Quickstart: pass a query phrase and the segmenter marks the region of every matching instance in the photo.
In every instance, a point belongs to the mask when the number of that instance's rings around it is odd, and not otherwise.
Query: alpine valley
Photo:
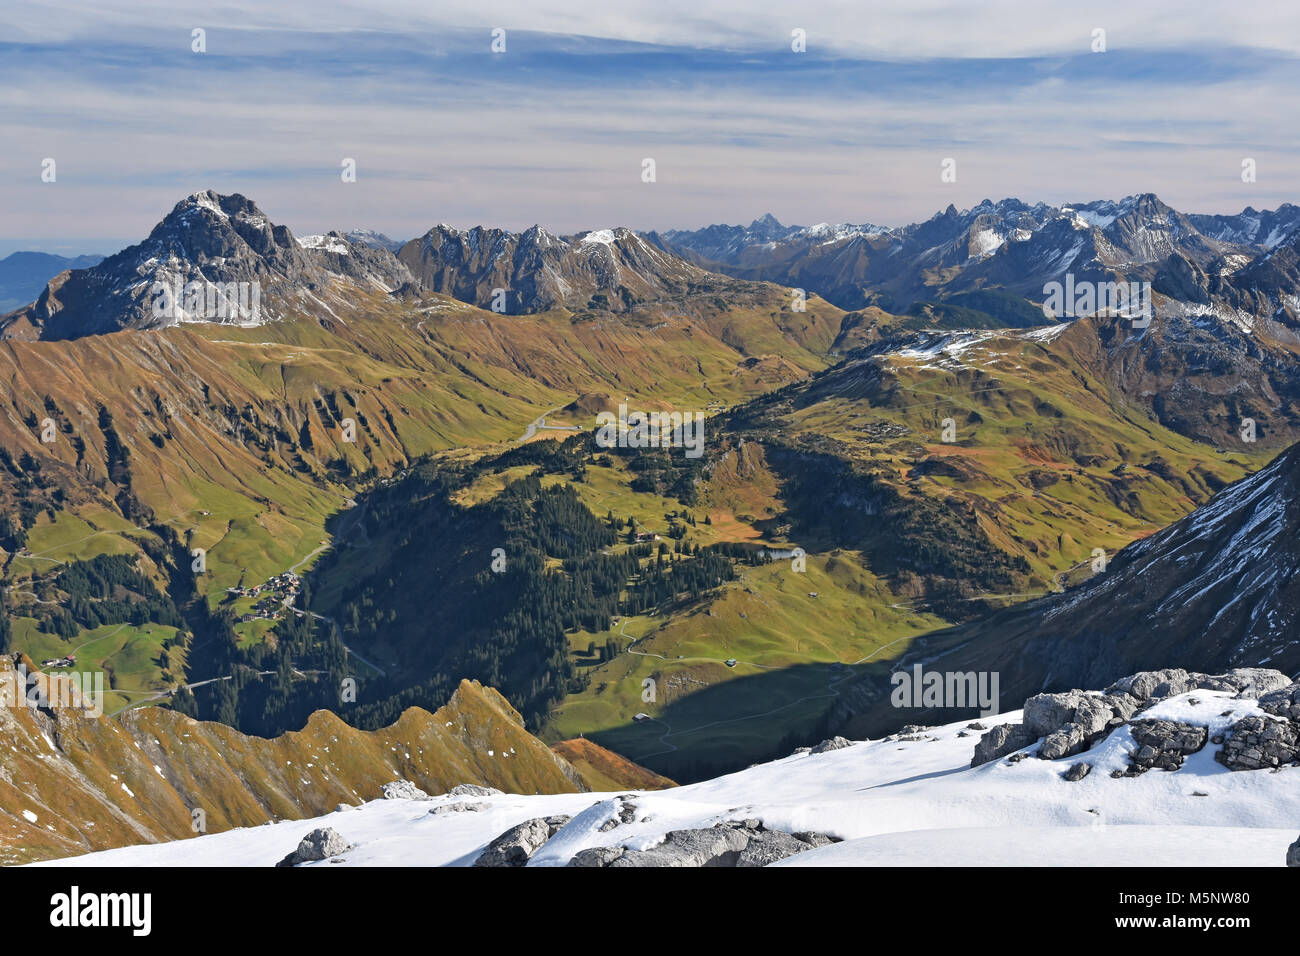
[[[1145,842],[1177,785],[1140,813],[1125,789],[1153,765],[1195,776],[1228,812],[1203,849],[1281,862],[1272,843],[1234,843],[1267,788],[1238,744],[1273,719],[1294,735],[1300,442],[1300,207],[1209,216],[1176,211],[1151,194],[1057,206],[1003,199],[905,226],[754,223],[652,233],[615,226],[572,235],[439,225],[404,243],[364,228],[299,238],[244,196],[203,191],[181,199],[144,240],[100,261],[61,262],[34,300],[0,317],[0,635],[6,674],[102,673],[104,720],[33,706],[8,717],[13,753],[0,754],[0,852],[12,863],[184,838],[209,792],[205,832],[313,817],[364,835],[374,862],[391,862],[406,829],[452,834],[439,861],[643,865],[671,850],[698,864],[777,859],[808,850],[806,861],[918,860],[937,851],[910,831],[975,822],[935,823],[964,780],[987,782],[991,827],[1047,824],[1057,787],[1077,787]],[[999,673],[1002,716],[972,732],[978,705],[898,707],[892,677],[919,664],[930,671]],[[704,413],[702,456],[671,442],[600,442],[598,415]],[[1101,304],[1048,316],[1047,288],[1134,283],[1151,293],[1146,320]],[[794,812],[795,803],[843,786],[901,789],[879,802],[883,824],[844,807]],[[282,822],[261,839],[221,845],[258,864],[292,850],[305,825]],[[372,799],[443,794],[463,783],[473,814],[437,798],[412,822],[407,801],[335,810]],[[1046,763],[1001,760],[1016,753],[1088,764],[1093,776],[1061,784]],[[325,858],[330,835],[306,839],[293,863]],[[973,830],[962,852],[983,853],[1000,833]],[[1151,762],[1142,747],[1181,754],[1177,768]],[[1289,796],[1259,825],[1279,829]]]

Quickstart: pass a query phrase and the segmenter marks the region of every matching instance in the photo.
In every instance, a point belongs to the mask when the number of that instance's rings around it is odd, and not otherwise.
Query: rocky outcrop
[[[984,733],[974,751],[971,766],[978,766],[1040,743],[1035,754],[1040,759],[1055,760],[1083,753],[1119,727],[1127,725],[1135,743],[1129,769],[1112,771],[1113,776],[1135,776],[1152,769],[1179,770],[1188,756],[1202,749],[1210,740],[1207,728],[1169,720],[1133,719],[1159,700],[1200,689],[1234,694],[1241,699],[1257,699],[1267,715],[1242,718],[1212,743],[1225,745],[1214,757],[1232,770],[1264,769],[1300,760],[1300,685],[1278,670],[1263,668],[1237,668],[1216,676],[1173,668],[1140,672],[1118,680],[1101,693],[1077,690],[1032,696],[1024,703],[1022,723],[1000,725]],[[1077,782],[1092,769],[1089,764],[1075,763],[1062,777]]]
[[[474,867],[524,867],[532,855],[563,827],[572,817],[565,815],[555,815],[548,817],[531,819],[511,828],[492,841],[474,863]]]
[[[353,847],[342,835],[332,828],[318,828],[305,835],[296,849],[277,863],[275,867],[293,867],[302,863],[318,861],[339,856]]]
[[[607,820],[597,829],[601,832],[607,832],[620,826],[632,823],[636,818],[638,808],[631,794],[623,794],[616,798],[617,809],[614,815]]]
[[[480,797],[486,797],[503,795],[503,791],[492,787],[484,786],[473,784],[459,784],[447,792],[446,796],[453,797],[467,796]]]
[[[480,812],[491,808],[491,804],[484,802],[477,802],[462,801],[436,806],[428,812],[433,815],[441,815],[465,812]]]
[[[1132,756],[1132,769],[1141,772],[1154,768],[1173,771],[1181,767],[1187,755],[1199,751],[1207,743],[1208,731],[1203,727],[1191,726],[1166,720],[1142,720],[1133,722],[1130,726],[1130,731],[1139,748]]]
[[[1053,760],[1079,753],[1086,749],[1086,739],[1082,727],[1074,722],[1066,724],[1044,738],[1037,755],[1040,759]]]
[[[1141,707],[1140,699],[1124,690],[1112,687],[1106,694],[1097,694],[1074,690],[1062,693],[1036,695],[1025,702],[1022,724],[1003,725],[985,733],[976,748],[972,766],[977,766],[1028,746],[1037,740],[1043,739],[1037,755],[1041,759],[1053,760],[1081,753],[1127,719]],[[1149,682],[1141,685],[1142,691],[1153,685]]]
[[[836,838],[812,832],[789,833],[765,828],[759,819],[718,823],[712,828],[669,831],[657,846],[644,850],[631,850],[624,847],[599,847],[582,850],[569,861],[569,866],[588,867],[761,867],[807,850],[837,842]]]
[[[1285,763],[1291,763],[1300,758],[1300,730],[1295,723],[1261,716],[1248,716],[1233,724],[1225,739],[1222,750],[1215,754],[1215,759],[1232,770],[1254,770],[1278,767]]]
[[[1006,724],[996,726],[984,734],[976,745],[974,755],[971,762],[972,767],[979,766],[1029,746],[1035,742],[1036,738],[1024,728],[1023,724]]]
[[[841,736],[838,736],[825,740],[811,748],[810,754],[819,754],[827,752],[846,748],[852,746],[852,742]]]
[[[1127,694],[1141,701],[1150,701],[1187,692],[1196,688],[1197,684],[1190,674],[1182,669],[1175,668],[1141,672],[1121,679],[1106,689],[1107,694]]]
[[[421,799],[428,799],[429,795],[409,781],[405,780],[397,780],[383,785],[381,793],[382,798],[387,800],[400,799],[412,800]]]
[[[589,848],[581,850],[566,864],[571,867],[607,867],[615,860],[623,856],[625,852],[625,848],[617,846],[602,846]]]
[[[1195,673],[1191,675],[1197,689],[1215,690],[1232,692],[1244,697],[1259,698],[1262,706],[1264,701],[1280,690],[1290,687],[1300,689],[1300,685],[1295,685],[1287,675],[1278,670],[1267,668],[1237,668],[1221,675],[1210,675]]]
[[[1300,867],[1300,839],[1298,839],[1288,847],[1286,858],[1286,865],[1289,867]]]
[[[1269,692],[1260,697],[1258,702],[1261,709],[1272,716],[1300,722],[1300,681]]]

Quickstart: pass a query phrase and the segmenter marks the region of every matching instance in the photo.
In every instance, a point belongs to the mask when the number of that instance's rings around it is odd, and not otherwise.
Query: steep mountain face
[[[923,659],[926,670],[944,672],[997,672],[1003,694],[1015,697],[1073,686],[1099,686],[1135,670],[1156,669],[1175,659],[1191,670],[1211,672],[1234,667],[1270,666],[1294,675],[1300,668],[1300,641],[1296,637],[1300,600],[1300,447],[1294,445],[1261,471],[1226,488],[1205,505],[1169,527],[1127,547],[1085,583],[1062,593],[1004,610],[971,624],[926,636],[913,646],[900,668]],[[879,674],[847,690],[839,715],[854,732],[914,719],[916,710],[903,715],[891,705]]]
[[[391,250],[373,241],[359,238],[353,233],[331,232],[325,235],[299,239],[299,244],[315,262],[331,276],[343,277],[361,285],[387,292],[412,282],[413,278],[405,266],[396,260]]]
[[[1252,445],[1243,440],[1243,419],[1255,422],[1252,443],[1274,449],[1300,438],[1300,362],[1289,326],[1268,319],[1225,323],[1215,313],[1189,310],[1183,314],[1167,313],[1154,319],[1148,329],[1134,329],[1130,321],[1117,317],[1091,317],[1074,321],[1061,334],[1055,347],[1069,352],[1100,381],[1117,390],[1128,401],[1149,411],[1161,424],[1184,435],[1232,452],[1248,451]]]
[[[327,309],[333,283],[339,278],[393,288],[410,278],[389,252],[360,244],[333,233],[318,246],[303,247],[286,227],[272,224],[254,203],[241,195],[222,196],[210,190],[186,197],[158,224],[144,242],[127,248],[88,269],[78,269],[55,277],[31,306],[0,319],[0,336],[7,338],[67,339],[128,329],[154,329],[195,320],[253,326],[282,316],[292,309]]]
[[[1246,207],[1241,213],[1234,215],[1217,215],[1192,214],[1187,217],[1198,231],[1207,237],[1218,241],[1243,245],[1253,245],[1271,249],[1300,227],[1300,207],[1290,203],[1284,203],[1275,210],[1258,211],[1251,207]]]
[[[93,266],[102,260],[102,256],[86,255],[70,258],[46,253],[19,251],[0,260],[0,314],[34,301],[50,279],[65,270],[87,268]]]
[[[121,846],[187,838],[196,834],[196,810],[206,833],[316,815],[379,797],[383,784],[405,779],[428,793],[442,793],[467,782],[522,794],[573,793],[593,789],[579,769],[524,730],[522,719],[497,692],[464,680],[448,704],[432,714],[412,707],[388,728],[359,732],[328,711],[317,711],[303,729],[270,740],[246,736],[221,724],[196,721],[167,709],[147,708],[127,712],[119,718],[93,717],[76,708],[0,707],[0,723],[7,745],[0,757],[0,864],[24,863]],[[598,785],[654,787],[672,784],[585,741],[582,748],[602,770]],[[0,679],[14,680],[13,661],[0,657]]]
[[[403,246],[398,255],[424,290],[446,294],[486,309],[509,314],[537,313],[563,307],[572,311],[627,312],[639,304],[719,291],[733,284],[656,247],[638,235],[624,228],[591,231],[565,240],[536,225],[519,235],[480,226],[464,232],[441,224]]]

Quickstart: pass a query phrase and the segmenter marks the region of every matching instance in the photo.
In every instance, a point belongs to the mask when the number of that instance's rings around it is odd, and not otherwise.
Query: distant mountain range
[[[154,283],[260,281],[269,297],[327,287],[330,274],[367,282],[386,290],[439,292],[499,313],[532,314],[555,308],[620,313],[648,301],[718,291],[720,275],[807,290],[848,311],[871,308],[941,320],[945,312],[985,313],[973,322],[991,327],[1032,325],[1046,285],[1071,275],[1074,282],[1151,282],[1161,314],[1261,328],[1267,338],[1300,345],[1300,322],[1294,284],[1300,259],[1300,207],[1290,204],[1263,213],[1250,208],[1237,215],[1183,214],[1149,194],[1059,206],[1006,199],[959,211],[953,205],[924,222],[893,228],[869,224],[786,226],[768,214],[745,226],[722,225],[641,235],[627,228],[601,229],[563,238],[538,225],[519,233],[480,226],[465,231],[441,224],[405,243],[366,229],[295,239],[287,227],[276,226],[248,199],[205,192],[183,199],[143,242],[110,257],[85,276],[75,274],[42,294],[39,281],[67,268],[79,271],[97,263],[28,253],[9,257],[0,270],[0,289],[22,287],[34,306],[0,324],[4,336],[59,338],[161,324],[145,310]]]
[[[697,230],[650,233],[650,239],[706,268],[743,278],[764,280],[811,290],[847,310],[876,306],[892,312],[905,312],[917,302],[942,300],[960,293],[998,287],[1041,303],[1043,285],[1072,271],[1078,280],[1153,279],[1163,270],[1181,271],[1179,259],[1203,273],[1227,280],[1250,262],[1296,242],[1300,207],[1289,204],[1261,213],[1249,207],[1236,216],[1183,214],[1163,203],[1153,194],[1142,194],[1115,201],[1104,200],[1058,206],[1007,199],[959,211],[953,205],[924,222],[893,228],[864,224],[785,226],[769,214],[745,226],[716,225]],[[1261,273],[1247,273],[1223,284],[1272,296],[1269,305],[1286,307],[1294,320],[1295,304],[1277,299],[1277,285]],[[1259,300],[1251,311],[1262,316],[1265,302]]]
[[[342,294],[338,282],[402,295],[445,294],[500,314],[531,314],[562,307],[575,312],[630,313],[649,303],[668,304],[672,309],[719,310],[719,295],[726,294],[730,303],[771,295],[753,285],[708,272],[660,249],[629,229],[598,230],[565,240],[537,226],[519,234],[479,227],[464,232],[442,225],[400,246],[378,234],[333,232],[298,240],[286,226],[274,225],[250,199],[207,191],[183,199],[144,240],[92,266],[56,276],[31,305],[0,319],[0,338],[68,339],[120,330],[158,328],[185,322],[214,320],[239,324],[261,324],[304,306],[328,309]],[[241,304],[232,314],[203,312],[180,295],[159,315],[160,289],[183,290],[192,282],[216,287],[232,283],[256,284],[261,298],[256,310]]]

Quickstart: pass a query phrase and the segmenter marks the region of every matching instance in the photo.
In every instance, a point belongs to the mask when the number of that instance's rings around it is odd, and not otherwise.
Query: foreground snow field
[[[968,766],[980,732],[963,721],[923,731],[918,739],[884,738],[818,754],[797,754],[718,779],[665,791],[626,794],[513,795],[380,800],[313,819],[281,822],[165,844],[130,847],[39,864],[57,866],[270,866],[295,849],[300,839],[316,827],[333,827],[354,846],[339,857],[306,865],[470,866],[487,844],[517,823],[562,813],[573,818],[533,855],[530,866],[563,866],[581,849],[602,846],[653,847],[671,830],[705,828],[724,820],[760,819],[767,829],[822,832],[846,841],[786,858],[783,866],[892,865],[1158,865],[1283,866],[1288,846],[1300,831],[1300,769],[1231,772],[1214,760],[1215,744],[1189,756],[1181,770],[1115,778],[1109,772],[1126,768],[1135,746],[1128,726],[1120,727],[1080,757],[1055,761],[999,759],[975,768]],[[1160,701],[1141,715],[1208,727],[1213,735],[1240,718],[1261,712],[1254,701],[1222,692],[1201,690]],[[1093,764],[1092,772],[1079,782],[1066,782],[1061,774],[1079,758]],[[434,814],[431,810],[457,801],[487,806],[477,811]],[[1020,720],[1020,710],[980,721],[986,727]],[[609,823],[628,802],[636,806],[630,823]]]

